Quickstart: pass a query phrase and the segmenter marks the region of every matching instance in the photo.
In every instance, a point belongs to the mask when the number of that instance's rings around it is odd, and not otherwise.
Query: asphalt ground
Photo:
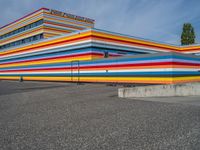
[[[117,97],[117,92],[118,86],[110,86],[103,84],[82,84],[80,85],[69,83],[26,82],[0,81],[0,149],[3,150],[91,150],[200,150],[200,106],[198,100],[200,101],[200,97],[177,97],[142,99],[122,99]]]

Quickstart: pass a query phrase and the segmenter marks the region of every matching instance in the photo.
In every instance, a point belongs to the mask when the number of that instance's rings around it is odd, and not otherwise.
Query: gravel
[[[122,99],[117,97],[117,90],[120,86],[110,86],[103,84],[83,84],[79,85],[70,83],[27,82],[0,81],[0,149],[5,150],[42,150],[46,149],[55,150],[112,150],[170,150],[200,150],[200,105],[191,105],[187,103],[169,103],[158,101],[151,101],[132,99]],[[195,98],[200,100],[200,96]]]

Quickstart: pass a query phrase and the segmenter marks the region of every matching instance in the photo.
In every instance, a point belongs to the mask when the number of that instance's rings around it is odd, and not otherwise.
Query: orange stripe
[[[87,37],[82,39],[78,39],[72,40],[74,39],[71,40],[63,41],[59,43],[48,45],[47,44],[43,46],[39,46],[35,48],[33,48],[30,50],[31,49],[27,49],[23,50],[23,49],[16,51],[17,50],[10,51],[6,51],[5,53],[7,54],[1,54],[0,56],[2,56],[12,54],[18,54],[22,52],[33,52],[41,49],[42,48],[49,48],[51,46],[60,46],[73,43],[77,42],[81,42],[82,41],[92,39],[89,37]]]
[[[34,51],[35,49],[42,48],[50,47],[50,45],[56,45],[56,43],[58,43],[57,45],[61,43],[62,41],[62,43],[66,42],[65,43],[67,42],[70,43],[70,41],[76,41],[74,40],[79,39],[85,37],[89,38],[88,37],[88,35],[91,35],[91,32],[89,31],[87,32],[86,32],[82,34],[78,35],[80,34],[72,35],[74,36],[64,37],[63,39],[63,37],[56,39],[54,39],[50,41],[46,41],[37,43],[33,45],[29,45],[21,48],[14,49],[14,48],[8,51],[0,52],[0,56],[7,55],[5,54],[20,53],[22,51],[28,50],[29,52],[30,50],[30,49]]]
[[[28,19],[32,19],[33,17],[38,16],[44,12],[39,12],[41,11],[37,12],[36,14],[32,14],[32,15],[26,18],[23,18],[23,20],[20,20],[20,21],[10,25],[6,27],[1,29],[0,31],[1,33],[1,30],[6,30],[8,27],[9,29],[13,26],[15,26],[19,25],[19,24],[24,22],[28,20]],[[24,26],[37,21],[43,18],[38,18],[40,19],[36,19],[23,25]],[[2,34],[5,34],[17,29],[21,28],[23,26],[18,27],[20,28],[14,28],[14,29],[4,33]]]
[[[13,42],[18,40],[23,39],[27,37],[28,37],[39,34],[39,33],[43,33],[43,27],[41,27],[34,29],[35,30],[24,32],[26,33],[19,34],[11,38],[5,39],[7,40],[2,40],[0,43],[2,45]]]

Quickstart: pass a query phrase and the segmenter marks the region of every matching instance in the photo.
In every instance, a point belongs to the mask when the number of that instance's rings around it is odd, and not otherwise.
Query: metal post
[[[22,82],[23,82],[23,76],[20,76],[20,77],[19,81]]]

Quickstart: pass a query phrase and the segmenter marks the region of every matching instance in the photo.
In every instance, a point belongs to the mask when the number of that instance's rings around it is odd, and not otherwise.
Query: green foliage
[[[186,23],[183,25],[183,29],[181,37],[181,44],[184,45],[188,45],[196,43],[195,42],[195,37],[196,39],[194,29],[190,23]]]

